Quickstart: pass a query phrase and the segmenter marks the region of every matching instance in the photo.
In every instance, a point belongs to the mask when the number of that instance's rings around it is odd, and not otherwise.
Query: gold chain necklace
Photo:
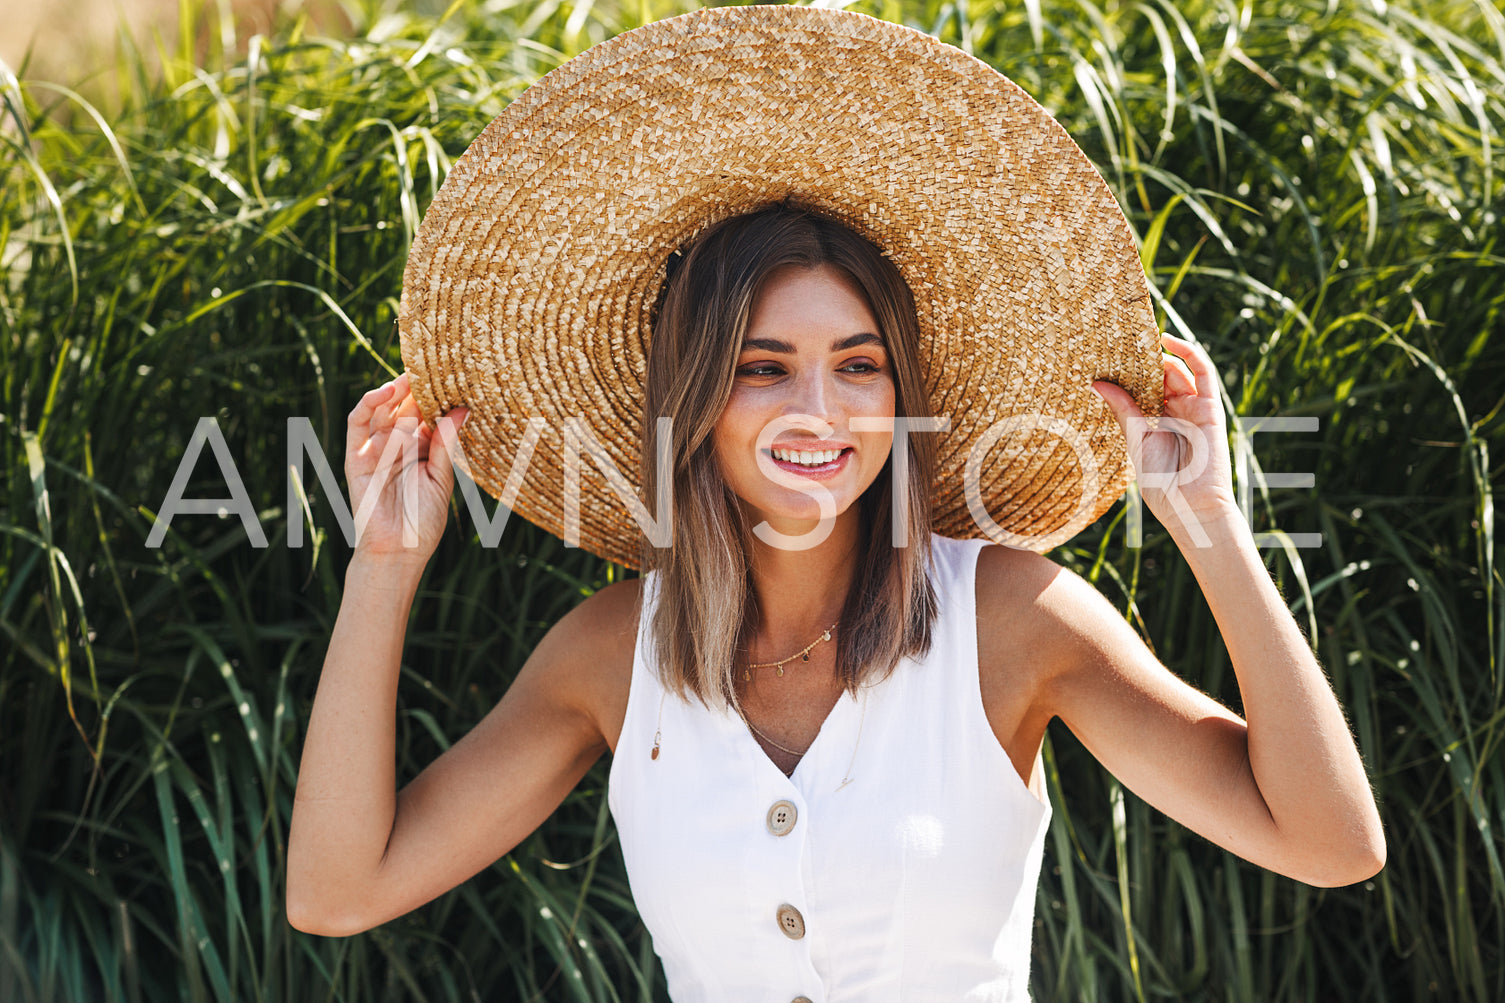
[[[744,680],[751,680],[751,669],[771,666],[776,667],[776,674],[781,677],[784,675],[784,664],[798,658],[808,663],[810,653],[818,644],[831,639],[831,635],[838,625],[839,621],[826,628],[816,639],[799,651],[783,659],[761,663],[748,663],[744,670]]]
[[[861,703],[861,715],[859,719],[857,737],[854,743],[851,759],[848,764],[845,775],[834,791],[839,791],[852,782],[851,772],[856,759],[861,740],[868,693],[864,690]],[[737,713],[752,732],[773,747],[800,760],[809,749],[802,751],[791,749],[776,742],[754,725],[746,716],[738,705]],[[651,758],[658,758],[659,738],[656,734]],[[790,775],[792,769],[785,774]]]
[[[759,729],[742,713],[742,718],[747,725],[754,733],[776,749],[793,756],[802,757],[807,750],[797,750],[789,748],[775,741]]]

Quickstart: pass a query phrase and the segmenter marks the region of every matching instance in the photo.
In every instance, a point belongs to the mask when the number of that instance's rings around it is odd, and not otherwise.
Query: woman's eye
[[[738,377],[753,378],[775,378],[785,374],[784,366],[771,362],[760,362],[740,366],[734,371]],[[859,360],[840,366],[837,371],[853,375],[872,375],[881,372],[881,366],[869,360]]]

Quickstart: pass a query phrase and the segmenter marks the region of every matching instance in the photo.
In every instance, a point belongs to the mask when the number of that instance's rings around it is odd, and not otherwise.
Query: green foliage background
[[[348,556],[320,482],[286,496],[286,418],[307,415],[339,470],[343,417],[360,393],[400,367],[393,320],[404,254],[424,207],[465,143],[530,81],[596,40],[680,10],[673,0],[492,0],[425,15],[354,5],[348,38],[314,38],[295,20],[270,38],[241,39],[183,6],[187,43],[154,69],[130,50],[89,84],[114,96],[96,106],[64,88],[0,77],[0,770],[0,1000],[664,999],[662,977],[630,903],[597,766],[547,825],[486,873],[413,915],[343,942],[296,934],[282,917],[283,851],[300,742]],[[1315,488],[1253,491],[1255,528],[1324,534],[1320,549],[1271,548],[1268,560],[1349,709],[1384,809],[1391,863],[1372,883],[1327,892],[1244,865],[1156,815],[1104,774],[1062,729],[1046,749],[1056,808],[1040,892],[1032,982],[1037,1000],[1498,1000],[1504,998],[1505,691],[1492,492],[1505,398],[1505,261],[1497,244],[1505,167],[1505,18],[1491,0],[1145,0],[897,1],[855,5],[958,43],[1013,77],[1058,117],[1106,175],[1140,237],[1165,326],[1205,342],[1227,377],[1228,406],[1236,415],[1317,417],[1318,432],[1261,436],[1244,483],[1258,485],[1261,471],[1315,471]],[[402,774],[410,775],[486,712],[544,629],[585,594],[623,573],[519,523],[493,552],[467,539],[468,518],[434,558],[410,626],[398,724]],[[1182,560],[1153,524],[1131,550],[1122,506],[1054,557],[1094,579],[1174,670],[1230,702],[1238,696],[1214,625]],[[179,516],[160,550],[143,544],[198,417],[216,416],[271,542],[256,550],[236,520]],[[223,498],[225,483],[205,453],[187,495]],[[309,525],[305,547],[287,546],[289,519]]]

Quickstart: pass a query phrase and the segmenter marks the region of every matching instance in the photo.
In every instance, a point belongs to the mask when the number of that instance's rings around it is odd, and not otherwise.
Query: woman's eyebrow
[[[743,340],[740,351],[762,351],[783,354],[794,354],[795,350],[791,343],[774,339],[762,338],[752,338]]]
[[[741,351],[761,351],[782,354],[795,354],[795,348],[790,342],[767,338],[749,338],[742,342]],[[830,351],[837,352],[868,344],[884,345],[882,341],[875,333],[864,332],[842,338],[832,343]]]
[[[882,347],[884,343],[876,334],[865,332],[852,335],[834,342],[831,347],[831,352],[838,352],[843,351],[866,344],[875,344]]]

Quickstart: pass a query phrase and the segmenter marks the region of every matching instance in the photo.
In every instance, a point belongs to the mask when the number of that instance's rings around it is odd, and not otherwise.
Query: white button
[[[766,822],[769,832],[776,836],[783,836],[788,834],[795,826],[798,815],[796,806],[788,800],[781,800],[774,803],[767,813]]]

